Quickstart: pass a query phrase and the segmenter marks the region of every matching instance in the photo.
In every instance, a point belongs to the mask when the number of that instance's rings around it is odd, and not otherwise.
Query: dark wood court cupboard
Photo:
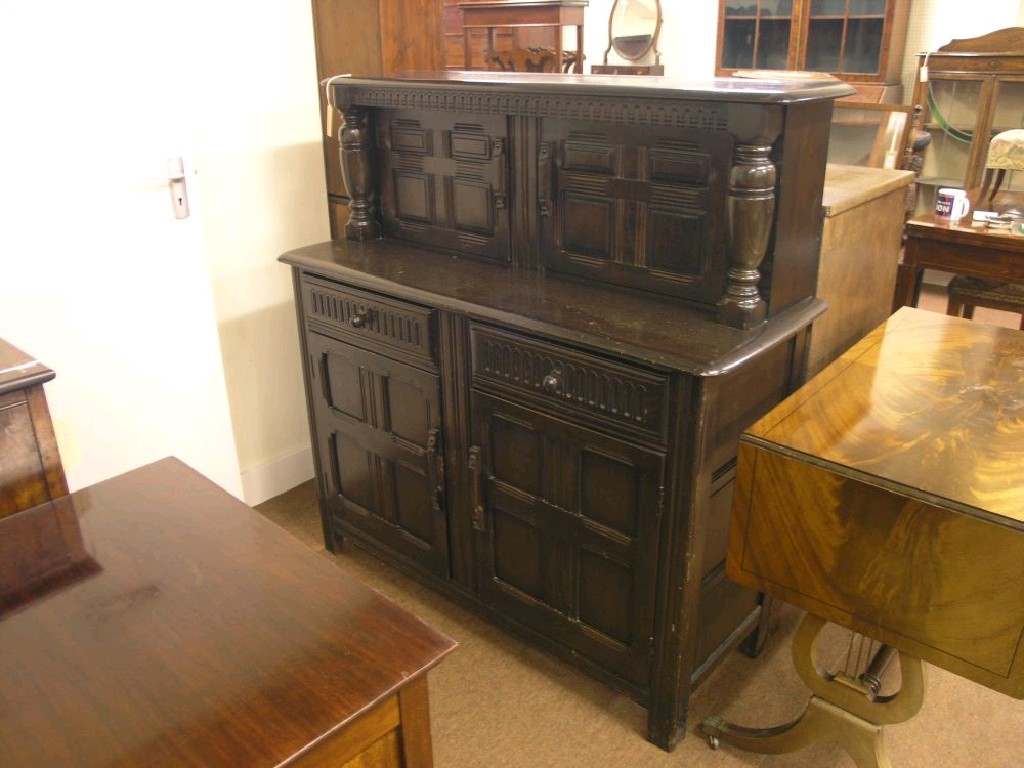
[[[667,79],[443,72],[417,79],[352,78],[337,82],[333,96],[345,118],[340,144],[352,202],[344,239],[295,250],[281,257],[293,270],[324,532],[332,552],[348,538],[644,704],[650,740],[670,750],[682,733],[691,689],[740,641],[761,642],[759,596],[725,579],[723,569],[738,435],[801,383],[811,322],[825,307],[815,297],[824,171],[832,100],[853,90],[842,84],[721,81],[699,87]]]

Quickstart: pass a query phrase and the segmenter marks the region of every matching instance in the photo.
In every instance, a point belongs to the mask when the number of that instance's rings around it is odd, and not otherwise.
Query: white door
[[[183,158],[189,192],[194,192],[195,117],[205,98],[196,35],[202,23],[199,0],[162,3],[115,0],[76,1],[0,0],[0,66],[4,101],[0,123],[0,335],[55,370],[58,377],[46,389],[70,486],[75,489],[167,455],[175,455],[238,496],[241,490],[202,231],[202,205],[193,197],[188,219],[174,218],[168,182],[161,180],[168,156]]]

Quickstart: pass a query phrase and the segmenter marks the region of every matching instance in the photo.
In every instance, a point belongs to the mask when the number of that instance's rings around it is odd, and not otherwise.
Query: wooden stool
[[[970,276],[956,275],[948,285],[948,299],[946,315],[961,316],[969,319],[973,317],[974,307],[980,306],[1022,314],[1019,328],[1024,331],[1024,285],[1009,283],[996,283]]]

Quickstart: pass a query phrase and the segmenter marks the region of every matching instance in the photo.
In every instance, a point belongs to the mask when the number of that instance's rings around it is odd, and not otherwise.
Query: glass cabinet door
[[[883,34],[885,27],[888,0],[811,0],[806,39],[806,48],[803,58],[803,68],[810,71],[828,72],[839,75],[852,75],[861,74],[876,75],[880,73]]]
[[[973,142],[976,132],[982,127],[977,124],[985,111],[979,108],[982,103],[983,80],[957,80],[933,78],[927,83],[927,109],[924,127],[931,136],[919,182],[933,188],[941,186],[972,186],[968,174]]]
[[[932,135],[919,182],[925,190],[945,186],[976,190],[983,186],[989,158],[990,143],[994,137],[1003,132],[1024,127],[1024,81],[1016,80],[976,79],[972,80],[948,79],[933,76],[927,84],[924,93],[928,105],[927,118],[924,127]],[[1005,170],[999,188],[1002,193],[1024,191],[1024,172]],[[929,196],[925,195],[918,211],[928,210]]]
[[[900,81],[903,52],[911,0],[719,0],[719,38],[717,72],[722,75],[741,69],[795,70],[828,73],[852,83],[897,85]],[[897,94],[893,94],[892,101],[901,101]]]
[[[792,69],[790,56],[792,35],[797,25],[794,19],[793,0],[724,0],[724,9],[722,51],[719,66],[725,69]]]

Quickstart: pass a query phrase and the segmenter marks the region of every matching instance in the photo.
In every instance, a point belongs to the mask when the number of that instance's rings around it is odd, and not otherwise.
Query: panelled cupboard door
[[[724,271],[715,265],[727,263],[724,217],[711,215],[711,211],[725,210],[728,180],[717,169],[730,167],[734,139],[725,131],[676,129],[645,129],[646,141],[638,141],[635,127],[550,119],[543,121],[539,157],[539,204],[542,226],[542,262],[548,269],[582,275],[594,280],[714,303],[724,290]]]
[[[471,394],[471,414],[474,439],[469,465],[480,597],[499,610],[640,686],[648,684],[653,619],[656,549],[665,459],[661,453],[626,443],[475,390]]]
[[[438,374],[416,368],[313,332],[309,336],[315,417],[319,426],[318,448],[332,525],[363,534],[441,576],[448,575],[447,526],[443,509],[444,483],[442,467],[440,388]]]
[[[482,115],[462,116],[424,111],[380,110],[378,114],[378,146],[382,148],[381,167],[382,217],[385,236],[404,239],[502,263],[510,262],[508,129],[506,118]]]

